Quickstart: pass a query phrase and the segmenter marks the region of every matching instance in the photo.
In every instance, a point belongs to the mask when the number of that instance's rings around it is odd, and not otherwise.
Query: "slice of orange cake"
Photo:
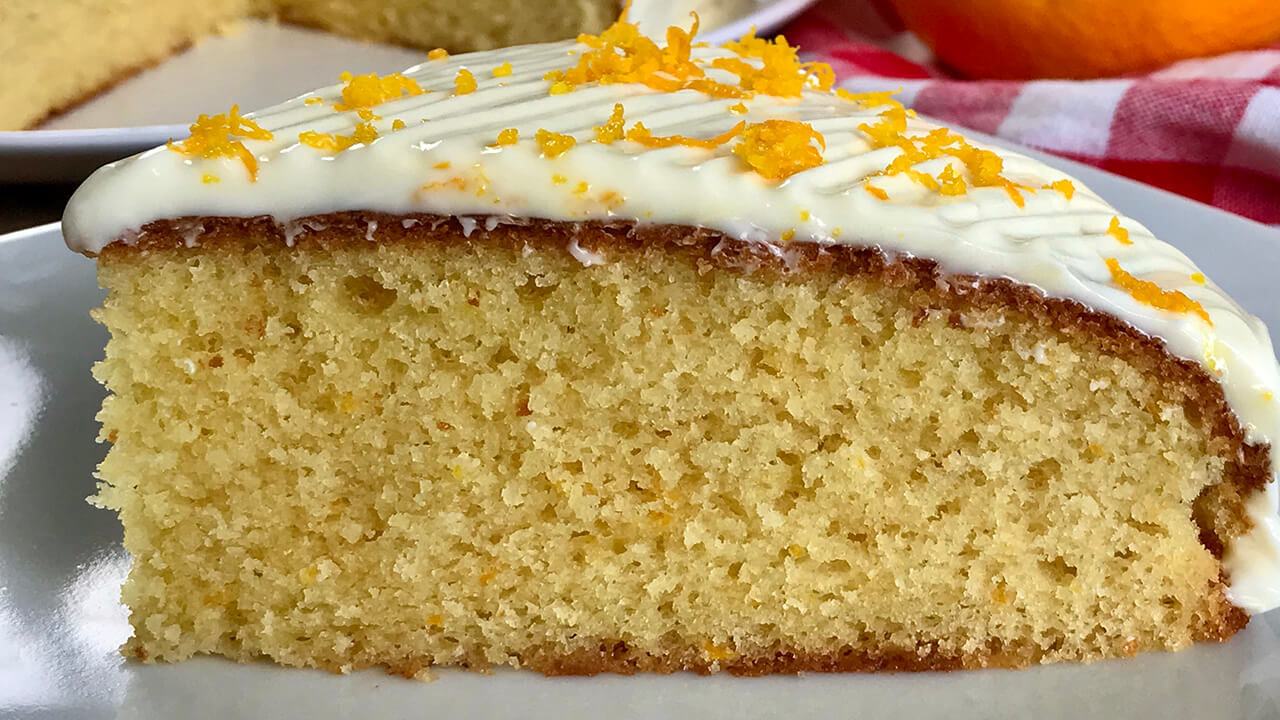
[[[76,193],[63,222],[69,247],[97,258],[111,340],[94,372],[110,392],[99,417],[109,449],[95,502],[119,513],[133,566],[123,592],[134,630],[125,652],[148,661],[177,661],[200,652],[339,670],[379,665],[412,676],[433,665],[528,667],[545,673],[951,669],[1092,660],[1224,640],[1280,600],[1273,440],[1280,431],[1280,374],[1265,327],[1201,274],[1189,259],[1061,172],[922,120],[886,95],[833,92],[830,67],[800,63],[793,47],[750,37],[718,48],[698,45],[679,27],[652,41],[622,21],[598,37],[432,60],[397,75],[360,76],[261,112],[200,117],[189,137],[102,169]]]

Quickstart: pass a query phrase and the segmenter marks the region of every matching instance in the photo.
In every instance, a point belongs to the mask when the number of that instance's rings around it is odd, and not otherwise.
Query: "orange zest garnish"
[[[472,73],[465,68],[459,70],[455,78],[455,91],[457,95],[462,95],[469,94],[475,91],[477,87],[477,83]]]
[[[1025,208],[1025,200],[1018,185],[1010,181],[1006,181],[999,184],[1004,188],[1006,192],[1017,207],[1021,208]]]
[[[181,142],[168,141],[167,146],[173,152],[210,159],[221,157],[238,157],[249,172],[251,181],[256,181],[258,166],[257,158],[243,145],[243,139],[268,140],[274,139],[272,133],[262,128],[255,122],[240,115],[237,105],[233,105],[227,114],[200,115],[196,122],[189,126],[190,136]]]
[[[500,65],[495,67],[492,71],[492,74],[496,77],[507,77],[511,75],[513,71],[512,63],[508,62],[505,62]]]
[[[1113,217],[1107,229],[1106,234],[1112,237],[1122,244],[1129,245],[1134,244],[1129,237],[1129,231],[1121,226],[1118,217]]]
[[[321,98],[312,96],[314,97],[309,97],[304,100],[304,104],[309,106],[312,105],[321,104],[325,101]]]
[[[403,120],[396,118],[392,123],[392,130],[396,131],[404,129],[406,125]]]
[[[206,184],[211,184],[220,182],[220,178],[212,174],[206,173],[202,175],[202,182]]]
[[[798,97],[803,89],[830,90],[834,82],[834,72],[829,65],[822,63],[800,63],[796,48],[789,45],[782,35],[771,41],[757,37],[750,31],[737,41],[725,43],[724,47],[744,58],[761,59],[761,68],[733,58],[723,58],[712,62],[712,66],[731,72],[739,76],[740,88],[769,95],[788,97]]]
[[[823,136],[806,123],[784,120],[768,120],[748,125],[742,131],[740,140],[732,150],[760,175],[773,180],[782,180],[801,171],[820,165],[823,161],[822,152],[826,148]],[[815,140],[820,148],[813,146]]]
[[[1144,304],[1173,312],[1196,314],[1212,326],[1212,321],[1203,306],[1179,291],[1168,291],[1161,288],[1154,282],[1138,279],[1123,269],[1116,258],[1106,258],[1105,262],[1110,272],[1113,281],[1135,299]]]
[[[839,97],[847,101],[852,102],[865,109],[881,106],[898,104],[891,96],[901,91],[877,91],[858,93],[854,93],[844,88],[837,88],[834,93]]]
[[[868,184],[864,184],[863,187],[866,192],[871,195],[882,201],[886,201],[889,200],[889,195],[884,189]]]
[[[945,128],[937,128],[923,136],[910,136],[906,134],[908,113],[906,108],[893,100],[891,106],[878,114],[880,118],[875,124],[862,124],[858,128],[866,134],[873,148],[896,147],[902,151],[879,175],[905,174],[930,189],[946,195],[963,195],[969,187],[1002,187],[1018,207],[1026,206],[1022,191],[1032,189],[1014,182],[1003,176],[1003,159],[993,151],[977,148],[962,137]],[[921,162],[948,156],[961,160],[968,174],[968,181],[956,174],[950,165],[935,178],[914,169]]]
[[[939,184],[938,188],[938,192],[943,195],[954,196],[962,195],[967,192],[967,188],[964,178],[957,173],[950,164],[938,175],[937,180]]]
[[[342,93],[342,102],[334,104],[334,110],[343,111],[371,107],[406,96],[416,96],[424,93],[416,81],[399,73],[394,73],[384,76],[373,73],[356,76],[349,72],[344,72],[339,77],[345,84]]]
[[[305,131],[298,136],[300,142],[311,147],[336,153],[343,151],[356,144],[370,144],[380,136],[370,123],[359,123],[351,135],[337,135],[312,131]]]
[[[702,66],[691,58],[692,38],[698,31],[699,21],[695,12],[692,27],[687,31],[677,26],[668,27],[665,47],[641,33],[635,25],[626,21],[625,13],[618,21],[599,35],[580,34],[577,42],[589,46],[573,68],[549,71],[543,78],[551,82],[550,94],[561,94],[586,84],[638,83],[662,92],[694,90],[722,98],[746,98],[756,93],[795,97],[805,88],[830,89],[835,73],[825,64],[801,63],[794,49],[783,38],[769,42],[749,34],[725,47],[737,53],[740,58],[718,58],[709,65],[739,76],[737,87],[710,79]],[[759,59],[760,63],[749,63],[745,59]]]
[[[596,142],[604,144],[610,144],[624,138],[625,134],[624,127],[624,106],[618,102],[613,107],[610,117],[603,125],[595,127]]]
[[[508,128],[499,132],[495,143],[496,146],[507,146],[516,144],[519,138],[519,134],[517,128]]]
[[[576,140],[573,136],[551,132],[544,129],[539,129],[534,137],[540,146],[544,155],[549,158],[555,158],[565,153],[576,144]]]
[[[1048,189],[1055,190],[1062,194],[1068,201],[1072,199],[1075,191],[1074,185],[1070,180],[1062,179],[1045,185],[1043,189]]]
[[[436,48],[429,51],[427,54],[428,59],[434,61],[447,59],[449,55],[448,51],[442,48]]]
[[[733,113],[740,114],[744,114],[748,112],[748,109],[742,101],[728,107],[728,110]]]
[[[1195,283],[1201,285],[1205,285],[1207,281],[1206,277],[1203,273],[1197,272],[1190,275],[1190,279]]]
[[[682,135],[662,136],[655,136],[641,123],[636,123],[626,134],[626,139],[651,148],[671,147],[678,145],[707,149],[715,149],[742,133],[747,124],[743,121],[738,123],[729,130],[712,138],[706,139],[690,138]]]

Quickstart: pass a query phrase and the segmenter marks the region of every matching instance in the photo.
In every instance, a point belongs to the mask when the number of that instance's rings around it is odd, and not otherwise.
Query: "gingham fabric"
[[[925,47],[861,1],[825,0],[790,23],[782,32],[811,60],[825,61],[834,67],[840,85],[854,92],[903,88],[898,98],[919,113],[1121,174],[1264,223],[1280,224],[1280,43],[1267,49],[1180,62],[1146,75],[1091,81],[988,81],[959,79],[937,64]]]

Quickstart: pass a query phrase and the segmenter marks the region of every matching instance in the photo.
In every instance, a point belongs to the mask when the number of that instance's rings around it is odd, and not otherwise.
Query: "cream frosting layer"
[[[877,176],[902,150],[876,146],[858,126],[876,122],[882,108],[864,107],[824,91],[807,90],[798,98],[719,99],[693,90],[659,92],[637,83],[589,84],[554,95],[544,73],[573,65],[587,46],[566,42],[499,50],[425,62],[403,72],[428,92],[372,107],[378,138],[335,153],[298,142],[303,131],[350,135],[360,119],[355,111],[336,112],[343,86],[335,85],[249,115],[274,137],[243,142],[259,165],[254,180],[241,158],[195,158],[161,147],[101,168],[76,192],[64,215],[63,230],[70,248],[93,255],[112,242],[131,242],[150,220],[196,216],[272,216],[285,227],[305,216],[344,210],[442,214],[470,218],[530,217],[561,221],[614,220],[703,226],[784,252],[788,240],[870,245],[891,253],[932,258],[953,273],[1001,276],[1116,317],[1165,343],[1172,354],[1201,364],[1220,384],[1252,443],[1280,439],[1280,374],[1266,327],[1200,274],[1190,259],[1130,218],[1120,217],[1130,245],[1106,232],[1117,211],[1075,179],[1073,195],[1040,187],[1070,177],[1028,157],[1002,151],[1005,178],[1039,190],[1023,192],[1024,208],[1003,187],[970,187],[965,194],[943,195],[904,175]],[[682,146],[652,149],[630,141],[596,143],[594,128],[607,122],[617,102],[624,106],[627,127],[640,120],[654,134],[712,138],[742,121],[789,120],[806,122],[825,137],[824,163],[779,181],[763,178],[731,152],[732,142],[710,149]],[[1280,521],[1275,477],[1248,505],[1255,529],[1227,550],[1231,602],[1254,613],[1280,606]],[[1183,293],[1204,308],[1212,324],[1194,313],[1163,310],[1141,302],[1114,281],[1105,259],[1113,258],[1134,277]],[[574,135],[576,147],[548,158],[534,136],[540,130]],[[915,169],[937,175],[948,164],[965,177],[964,163],[945,158],[926,161]],[[703,63],[736,54],[723,48],[693,48],[693,58]],[[463,68],[478,82],[474,93],[455,93],[455,79]],[[938,126],[912,117],[905,132],[922,136]],[[516,128],[519,142],[495,145],[500,130]],[[708,77],[736,85],[734,74],[708,68]]]

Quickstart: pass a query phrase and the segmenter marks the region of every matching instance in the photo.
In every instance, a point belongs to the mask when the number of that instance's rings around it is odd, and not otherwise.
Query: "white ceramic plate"
[[[132,77],[33,130],[0,132],[0,182],[77,182],[101,165],[185,135],[187,125],[201,113],[223,112],[234,102],[244,111],[268,106],[318,87],[335,83],[339,72],[393,72],[423,61],[423,52],[392,46],[359,42],[300,27],[250,20],[239,24],[228,35],[211,37],[153,68]],[[643,21],[645,27],[688,22],[688,7],[697,7],[704,16],[702,39],[715,43],[735,39],[755,25],[762,34],[779,26],[814,2],[810,0],[652,0]]]
[[[435,683],[425,684],[367,671],[345,676],[204,658],[168,666],[149,666],[122,659],[116,650],[130,632],[118,595],[127,565],[115,516],[84,503],[93,488],[92,472],[104,453],[93,417],[104,393],[90,377],[90,366],[101,357],[106,334],[87,314],[101,299],[92,262],[65,250],[56,224],[0,237],[0,716],[75,718],[280,718],[463,716],[479,718],[679,717],[728,718],[782,717],[1041,718],[1263,719],[1280,717],[1280,611],[1257,617],[1229,643],[1084,666],[1048,666],[1026,670],[886,675],[817,675],[747,679],[687,675],[548,679],[532,673],[503,670],[489,676],[443,670]],[[1280,330],[1280,294],[1273,274],[1280,265],[1280,232],[1139,184],[1073,163],[1040,157],[1081,179],[1196,260],[1206,272],[1274,330]]]

